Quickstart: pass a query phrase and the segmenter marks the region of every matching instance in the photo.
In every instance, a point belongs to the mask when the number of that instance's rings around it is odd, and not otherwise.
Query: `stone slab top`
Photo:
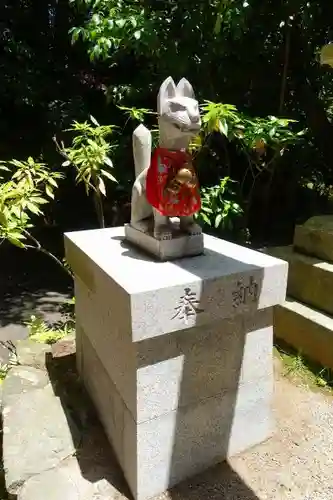
[[[106,309],[114,330],[130,333],[132,342],[136,342],[172,332],[209,324],[238,315],[254,314],[258,311],[284,302],[286,294],[288,263],[271,256],[210,236],[204,235],[205,251],[203,255],[165,262],[155,261],[124,240],[124,228],[111,228],[70,233],[65,235],[66,256],[77,278],[85,285],[98,307]],[[89,310],[83,313],[89,315]]]
[[[123,227],[89,230],[66,233],[65,239],[68,262],[75,267],[75,255],[79,251],[91,260],[114,281],[130,295],[191,283],[217,279],[231,275],[250,274],[259,270],[263,273],[266,268],[279,268],[282,274],[286,274],[288,265],[285,261],[209,235],[204,235],[205,251],[203,255],[164,262],[156,261],[125,240]]]

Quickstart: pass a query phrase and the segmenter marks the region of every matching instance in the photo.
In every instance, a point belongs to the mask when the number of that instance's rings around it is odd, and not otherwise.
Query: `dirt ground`
[[[298,381],[292,381],[284,375],[285,369],[280,360],[275,358],[275,388],[274,411],[276,422],[276,431],[273,437],[266,442],[230,460],[229,464],[222,464],[176,488],[174,492],[160,496],[159,500],[169,499],[176,500],[325,500],[333,500],[333,396],[322,391],[313,391]]]

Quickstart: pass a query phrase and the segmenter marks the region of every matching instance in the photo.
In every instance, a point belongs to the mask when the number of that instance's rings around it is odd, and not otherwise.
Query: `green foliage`
[[[74,329],[75,325],[75,296],[70,299],[65,301],[62,305],[61,310],[62,316],[63,314],[64,320],[63,325],[70,326],[71,324]]]
[[[7,239],[13,244],[22,248],[26,248],[26,241],[29,237],[28,230],[33,227],[32,216],[39,216],[43,214],[42,206],[49,203],[50,199],[54,199],[54,190],[58,185],[58,180],[64,176],[58,172],[53,172],[43,163],[36,162],[33,158],[29,157],[27,161],[12,160],[7,162],[1,161],[0,170],[9,176],[8,181],[0,171],[0,238]]]
[[[7,375],[11,367],[10,366],[10,365],[3,363],[1,363],[0,366],[0,385],[3,382]]]
[[[58,180],[63,179],[63,174],[51,171],[45,163],[37,162],[30,156],[26,161],[12,160],[5,162],[0,162],[3,165],[7,166],[7,168],[14,167],[16,170],[12,176],[12,180],[15,180],[19,185],[28,190],[31,189],[42,189],[48,197],[54,199],[54,189],[58,187]]]
[[[264,214],[268,212],[273,178],[282,162],[283,156],[297,144],[301,143],[306,132],[295,129],[296,120],[271,116],[265,117],[252,117],[245,113],[239,111],[235,105],[205,101],[201,108],[202,114],[203,129],[200,137],[194,146],[197,154],[205,147],[209,152],[209,161],[213,161],[215,157],[220,154],[213,145],[214,137],[219,136],[219,144],[222,150],[224,161],[224,172],[240,183],[240,191],[241,203],[244,210],[244,225],[248,228],[250,215],[253,210],[253,202],[255,193],[262,189],[264,193],[260,196],[262,203],[261,212]],[[220,213],[215,213],[215,208],[210,207],[212,214],[210,218],[210,225],[229,219],[221,208]],[[232,148],[239,154],[231,161],[229,152]]]
[[[68,159],[62,164],[65,166],[74,165],[77,171],[76,180],[78,183],[83,182],[85,186],[87,195],[91,189],[106,196],[106,190],[103,178],[108,179],[113,182],[117,182],[116,178],[108,171],[113,168],[113,164],[109,156],[111,152],[117,144],[111,144],[105,140],[109,136],[114,132],[114,126],[103,126],[99,125],[95,118],[91,116],[93,126],[86,121],[82,123],[74,122],[72,126],[68,131],[74,132],[76,134],[72,142],[72,147],[63,148],[63,152]]]
[[[59,150],[66,159],[63,163],[64,168],[72,164],[76,170],[76,182],[84,184],[88,196],[91,189],[94,193],[95,205],[98,218],[101,227],[104,227],[104,220],[103,207],[101,197],[106,195],[105,179],[117,183],[117,179],[109,172],[114,167],[109,155],[115,147],[116,143],[111,144],[106,140],[114,131],[115,126],[110,125],[102,127],[92,115],[91,118],[92,125],[86,121],[82,123],[74,122],[71,128],[66,131],[75,133],[71,147],[58,147]]]
[[[63,319],[58,323],[54,325],[48,325],[41,316],[32,315],[26,325],[28,329],[30,339],[36,342],[41,343],[52,344],[68,336],[73,336],[75,333],[75,314],[74,310],[75,302],[75,296],[63,303],[61,310]]]
[[[93,60],[113,58],[117,59],[118,54],[124,52],[133,52],[138,55],[150,53],[154,58],[161,61],[178,56],[182,65],[184,54],[181,48],[201,45],[203,52],[210,46],[212,50],[219,37],[227,28],[241,31],[244,24],[247,3],[239,0],[233,2],[217,0],[208,0],[204,2],[197,2],[195,6],[186,0],[181,3],[174,0],[169,0],[159,4],[153,0],[146,0],[130,2],[126,0],[71,0],[72,4],[84,10],[89,12],[88,20],[81,26],[71,29],[72,41],[75,42],[80,38],[87,43],[89,56]],[[186,31],[188,40],[181,42],[182,35]],[[199,54],[195,53],[195,59]]]
[[[123,106],[118,106],[119,109],[125,112],[129,119],[143,123],[147,115],[156,115],[156,113],[150,110],[145,108],[141,108],[131,107],[131,108]]]
[[[217,230],[232,231],[234,227],[235,219],[239,218],[243,213],[243,211],[239,204],[235,202],[236,193],[232,188],[233,181],[228,177],[223,178],[218,185],[201,189],[202,205],[201,211],[196,216],[197,220],[201,223]]]
[[[202,107],[203,115],[202,120],[205,134],[210,134],[214,132],[219,132],[230,141],[237,140],[240,146],[250,154],[251,151],[256,153],[258,157],[262,157],[268,148],[272,149],[275,153],[282,154],[290,146],[296,144],[305,134],[305,130],[294,132],[290,127],[290,123],[297,123],[295,120],[270,116],[267,118],[251,117],[238,111],[237,106],[206,101]]]
[[[285,367],[285,375],[292,378],[300,381],[312,387],[319,387],[332,393],[333,387],[333,371],[331,368],[325,367],[310,359],[301,352],[295,349],[284,342],[280,340],[275,346],[276,353],[283,363]]]
[[[53,344],[62,339],[74,333],[73,325],[66,323],[58,328],[47,325],[45,321],[39,316],[32,315],[26,325],[28,329],[30,339],[38,343]]]
[[[98,113],[103,124],[112,116],[122,131],[118,146],[111,158],[122,169],[115,175],[121,184],[113,193],[111,210],[121,211],[128,201],[133,171],[133,163],[130,145],[131,126],[124,129],[124,120],[116,105],[136,110],[155,108],[157,91],[162,79],[171,74],[176,80],[184,76],[191,81],[200,100],[231,102],[248,117],[287,116],[300,121],[299,129],[308,129],[307,141],[296,143],[295,152],[281,155],[281,149],[275,149],[269,132],[276,136],[270,124],[265,125],[263,132],[267,139],[254,139],[263,134],[253,127],[245,139],[229,140],[229,128],[234,129],[228,121],[227,139],[225,123],[221,120],[222,141],[204,135],[204,149],[210,151],[207,174],[202,185],[215,185],[225,174],[240,181],[245,205],[249,201],[252,182],[256,182],[251,219],[255,226],[262,226],[257,213],[274,211],[281,191],[288,193],[286,203],[281,203],[278,220],[284,217],[294,224],[297,211],[302,213],[292,185],[302,177],[322,174],[324,183],[332,185],[333,165],[331,106],[333,83],[331,70],[319,64],[320,48],[330,41],[333,2],[293,0],[277,3],[273,1],[215,0],[200,1],[180,0],[50,0],[46,3],[4,0],[0,5],[1,33],[0,130],[2,158],[18,157],[23,159],[28,153],[36,157],[42,152],[47,164],[56,165],[56,160],[48,147],[49,137],[67,129],[74,119],[80,123],[90,110],[93,114]],[[81,224],[81,201],[70,192],[68,206],[63,201],[57,205],[56,222],[65,227]],[[271,193],[266,211],[256,205],[266,191]],[[142,116],[134,111],[131,116],[137,121],[142,121]],[[234,156],[234,145],[242,152],[239,159]],[[69,179],[64,191],[73,189]],[[242,132],[235,127],[234,133],[240,137]],[[243,183],[242,178],[248,169],[247,180]],[[25,29],[33,25],[39,26],[36,30]],[[266,190],[266,183],[271,181],[271,188]],[[257,129],[263,126],[258,117]],[[126,208],[122,214],[122,222],[127,213]],[[274,178],[266,180],[274,170]],[[295,124],[290,123],[291,132]]]
[[[153,20],[148,18],[146,9],[142,8],[139,2],[129,2],[122,0],[70,0],[70,3],[89,9],[90,13],[89,19],[83,27],[78,27],[72,28],[71,33],[73,42],[77,41],[80,37],[89,43],[89,55],[91,60],[104,59],[108,58],[112,52],[115,52],[125,48],[135,50],[141,44],[147,44],[152,39],[153,31]]]
[[[0,341],[0,345],[5,348],[8,352],[8,359],[7,363],[0,363],[0,385],[6,377],[10,369],[18,364],[18,360],[16,347],[12,341]]]

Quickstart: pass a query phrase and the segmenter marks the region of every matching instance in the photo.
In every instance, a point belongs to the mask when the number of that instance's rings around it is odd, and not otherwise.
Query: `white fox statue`
[[[170,217],[179,217],[178,232],[186,236],[201,235],[201,227],[194,222],[193,214],[200,209],[200,196],[197,179],[188,150],[190,141],[200,130],[201,122],[199,106],[190,83],[184,78],[176,85],[170,76],[162,84],[158,95],[157,104],[159,131],[159,145],[152,158],[152,138],[151,133],[145,126],[141,125],[133,132],[133,150],[136,178],[132,192],[131,227],[160,241],[170,240],[175,237],[175,226]]]

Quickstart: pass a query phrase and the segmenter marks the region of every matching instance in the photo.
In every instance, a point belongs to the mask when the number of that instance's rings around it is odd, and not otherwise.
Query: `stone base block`
[[[272,430],[270,407],[273,388],[272,357],[272,307],[284,300],[288,265],[281,260],[205,235],[205,254],[197,257],[161,262],[144,255],[123,238],[131,229],[125,228],[80,232],[66,236],[66,255],[75,275],[78,368],[92,398],[136,500],[145,500],[164,491],[179,482],[269,437]]]
[[[319,363],[323,366],[333,369],[333,318],[292,299],[288,299],[284,304],[275,308],[274,313],[274,333],[276,337],[281,339],[298,350],[311,359]]]
[[[286,247],[275,247],[268,250],[270,254],[281,259],[286,260],[289,264],[289,270],[287,291],[289,296],[329,314],[333,314],[333,294],[327,292],[333,289],[333,264],[328,263],[311,256],[304,255],[293,250],[291,246]]]
[[[145,233],[134,228],[129,224],[125,224],[125,238],[132,244],[140,248],[145,252],[154,256],[161,261],[171,260],[186,257],[199,255],[203,253],[204,249],[203,235],[185,235],[178,231],[175,235],[172,240],[158,240],[150,233]]]
[[[146,500],[164,491],[183,480],[201,472],[225,459],[267,439],[273,433],[273,426],[270,407],[273,388],[272,373],[241,385],[235,390],[222,392],[214,396],[200,399],[191,404],[178,408],[151,419],[138,423],[126,405],[109,376],[85,332],[80,329],[81,343],[84,352],[82,377],[97,409],[135,499]]]
[[[303,225],[296,226],[294,236],[294,248],[304,253],[323,259],[324,261],[333,262],[333,215],[325,215],[323,216],[316,216],[310,219]]]

